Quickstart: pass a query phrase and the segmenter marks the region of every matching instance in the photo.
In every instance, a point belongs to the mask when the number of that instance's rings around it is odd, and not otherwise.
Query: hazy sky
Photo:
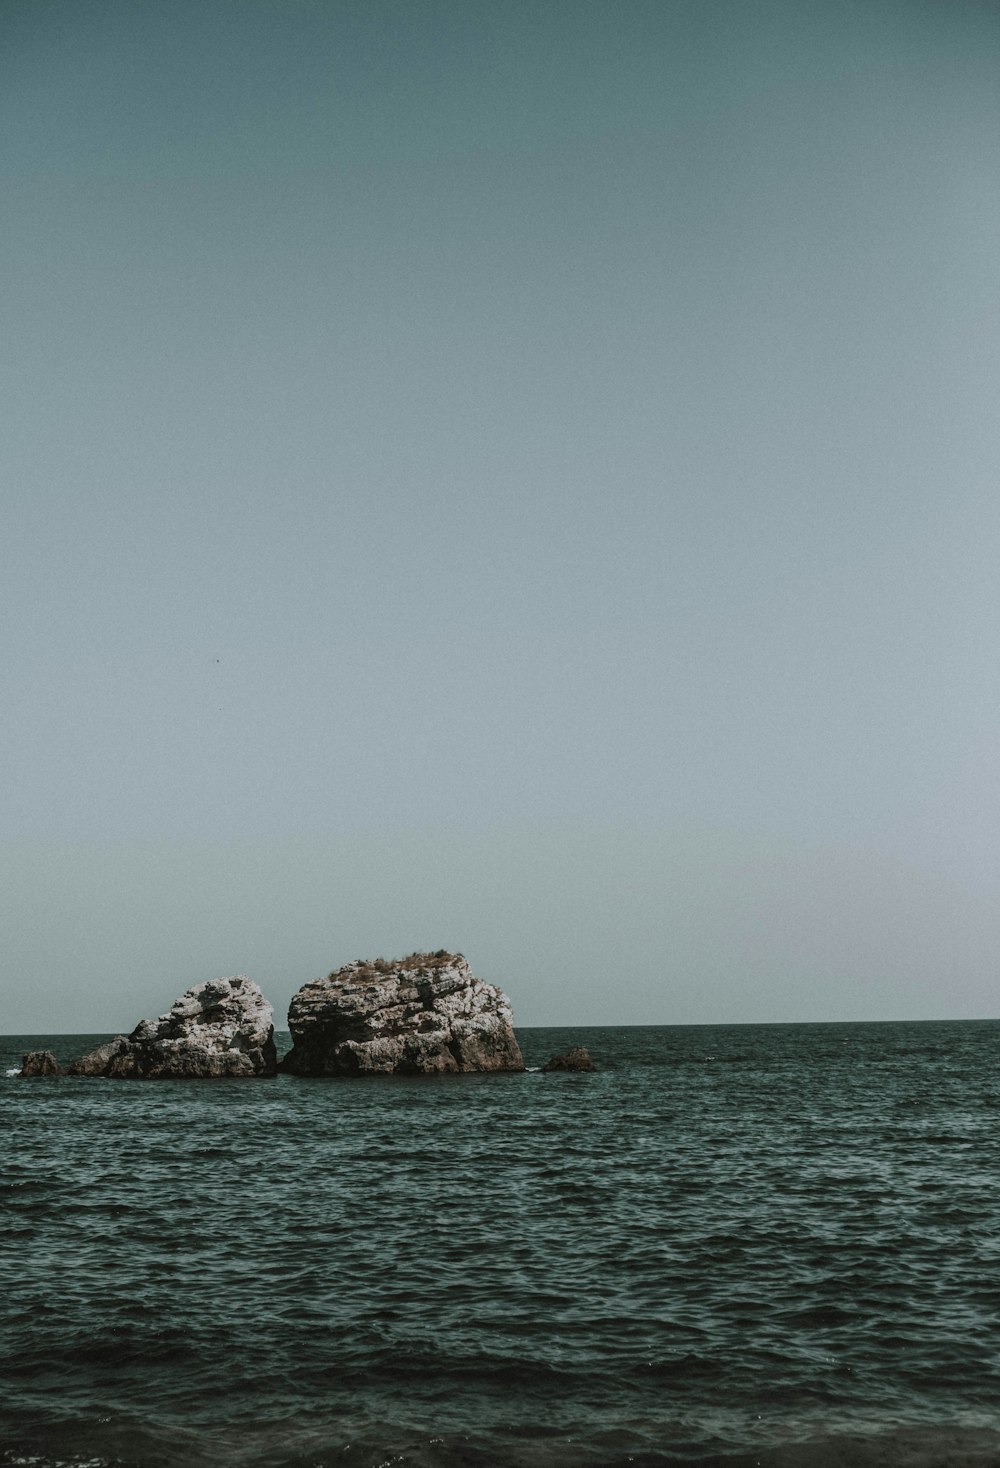
[[[451,945],[509,992],[524,1025],[1000,1015],[1000,497],[997,472],[1000,215],[1000,7],[963,0],[6,0],[0,21],[4,430],[1,436],[4,791],[0,811],[1,1025],[10,1031],[128,1028],[201,978],[247,970],[279,1010],[302,982],[356,957]]]

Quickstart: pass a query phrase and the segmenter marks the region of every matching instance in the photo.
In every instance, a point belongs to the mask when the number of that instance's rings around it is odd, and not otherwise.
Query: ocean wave
[[[571,1433],[538,1428],[505,1433],[420,1434],[401,1425],[383,1424],[350,1429],[347,1433],[304,1432],[289,1426],[284,1445],[271,1441],[224,1442],[212,1437],[201,1442],[166,1431],[160,1437],[148,1430],[115,1433],[107,1451],[74,1451],[70,1443],[27,1443],[0,1451],[0,1468],[183,1468],[215,1468],[223,1460],[229,1468],[995,1468],[1000,1454],[1000,1433],[983,1429],[940,1426],[867,1433],[837,1433],[776,1442],[701,1444],[687,1436],[682,1423],[660,1433],[646,1425],[633,1429]],[[85,1434],[93,1442],[93,1428]]]
[[[880,1463],[916,1468],[1000,1462],[1000,1366],[989,1264],[1000,1170],[996,1025],[944,1025],[929,1060],[894,1026],[846,1027],[843,1048],[827,1027],[541,1033],[524,1037],[529,1065],[578,1042],[600,1057],[598,1084],[574,1088],[478,1078],[475,1085],[207,1087],[65,1081],[4,1091],[5,1123],[16,1136],[0,1190],[0,1235],[11,1261],[4,1287],[2,1468],[135,1464],[145,1468],[297,1468],[301,1465],[595,1465],[688,1462],[835,1468]],[[61,1058],[80,1048],[76,1038],[30,1037]],[[706,1064],[698,1057],[751,1057],[752,1064]],[[27,1047],[20,1038],[0,1058],[9,1067]],[[873,1086],[871,1059],[894,1055]]]

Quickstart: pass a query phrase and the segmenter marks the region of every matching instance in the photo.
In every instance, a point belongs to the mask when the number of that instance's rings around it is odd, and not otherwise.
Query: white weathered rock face
[[[360,960],[303,987],[292,999],[288,1019],[294,1047],[281,1063],[281,1069],[302,1076],[524,1070],[524,1063],[514,1034],[512,1009],[503,991],[474,977],[464,956],[440,950],[435,953],[415,953],[402,960]]]
[[[245,975],[206,981],[187,990],[174,1004],[169,1012],[154,1020],[142,1020],[128,1037],[120,1036],[79,1059],[69,1068],[70,1075],[91,1075],[121,1078],[247,1077],[276,1074],[276,1053],[273,1038],[273,1010],[256,984]]]

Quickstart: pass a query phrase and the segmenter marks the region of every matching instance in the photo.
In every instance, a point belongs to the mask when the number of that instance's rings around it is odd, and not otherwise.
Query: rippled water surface
[[[125,1082],[2,1075],[0,1462],[148,1465],[544,1465],[709,1462],[746,1465],[1000,1464],[1000,1021],[952,1023],[519,1031],[529,1066],[573,1042],[590,1046],[599,1073],[322,1080]],[[88,1036],[4,1039],[2,1069],[15,1068],[25,1048],[52,1048],[65,1061],[89,1048]]]

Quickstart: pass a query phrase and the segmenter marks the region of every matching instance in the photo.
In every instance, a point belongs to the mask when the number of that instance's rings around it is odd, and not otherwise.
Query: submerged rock
[[[118,1036],[77,1060],[69,1069],[69,1075],[123,1078],[176,1078],[273,1076],[276,1072],[276,1052],[273,1037],[273,1011],[256,984],[245,975],[212,980],[190,987],[174,1004],[169,1012],[155,1020],[142,1020],[128,1036]]]
[[[513,1013],[508,999],[501,990],[474,977],[464,956],[441,950],[434,953],[414,953],[401,960],[359,960],[302,987],[292,999],[288,1019],[294,1046],[281,1062],[281,1070],[303,1076],[524,1070],[524,1064],[513,1030]]]
[[[57,1076],[63,1073],[53,1053],[49,1051],[32,1051],[24,1054],[20,1071],[20,1077]]]
[[[553,1055],[541,1068],[544,1072],[568,1071],[581,1072],[595,1072],[596,1067],[587,1049],[579,1046],[574,1046],[562,1054]]]

